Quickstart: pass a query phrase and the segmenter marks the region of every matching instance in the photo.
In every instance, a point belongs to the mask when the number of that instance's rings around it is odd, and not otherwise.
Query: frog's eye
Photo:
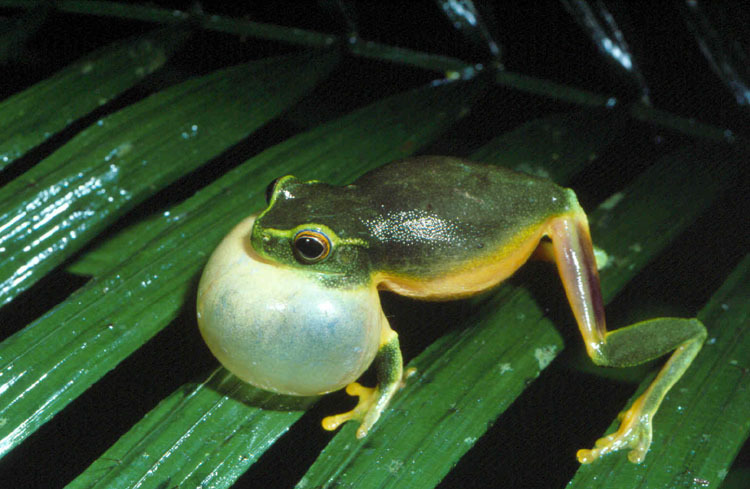
[[[276,178],[270,182],[266,188],[265,193],[265,195],[266,203],[269,204],[274,191],[276,185],[280,178]]]
[[[293,247],[296,256],[299,261],[303,263],[310,264],[318,262],[327,257],[330,252],[331,246],[330,240],[323,234],[319,232],[310,230],[304,230],[297,233],[294,239]]]

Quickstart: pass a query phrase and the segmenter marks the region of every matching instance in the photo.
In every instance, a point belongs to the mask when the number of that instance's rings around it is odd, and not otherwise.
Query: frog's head
[[[268,260],[292,267],[324,275],[331,281],[339,285],[352,285],[367,282],[370,276],[370,265],[367,253],[366,231],[360,218],[366,208],[348,191],[351,187],[337,187],[317,181],[301,181],[289,174],[270,183],[266,192],[267,208],[258,217],[251,232],[251,243],[256,252]]]

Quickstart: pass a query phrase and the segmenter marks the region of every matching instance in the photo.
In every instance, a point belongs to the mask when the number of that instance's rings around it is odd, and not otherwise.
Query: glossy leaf
[[[562,3],[571,15],[587,33],[601,54],[617,67],[638,89],[643,100],[648,102],[649,96],[649,90],[644,77],[621,29],[618,25],[614,14],[607,6],[603,0],[592,2],[588,0],[562,0]]]
[[[69,65],[50,77],[0,102],[0,131],[3,135],[0,145],[0,170],[33,148],[80,118],[114,98],[163,65],[186,38],[188,31],[184,29],[165,29],[124,41],[118,42],[96,51]]]
[[[149,195],[203,164],[238,142],[300,98],[333,69],[337,56],[331,52],[313,55],[309,53],[256,61],[226,69],[179,84],[98,121],[30,170],[0,189],[0,254],[0,305],[5,304],[88,242],[108,224]]]
[[[69,485],[68,489],[85,488],[100,488],[159,487],[162,483],[177,487],[229,487],[234,480],[286,431],[317,398],[273,395],[244,383],[223,369],[217,369],[205,382],[198,385],[187,385],[164,400],[79,477]]]
[[[486,49],[493,58],[497,59],[500,55],[500,48],[491,35],[489,28],[479,11],[472,0],[436,0],[436,2],[446,16],[452,23],[454,28],[463,34],[467,39],[478,47]]]
[[[270,148],[224,176],[173,210],[174,215],[155,222],[149,236],[154,238],[145,247],[128,249],[129,258],[113,270],[91,282],[37,321],[0,344],[1,378],[0,416],[6,420],[0,427],[0,454],[6,453],[102,376],[174,319],[186,302],[194,300],[194,282],[209,254],[234,224],[263,205],[262,194],[268,182],[279,173],[295,172],[300,178],[311,178],[313,174],[336,181],[348,180],[368,169],[409,154],[434,137],[466,112],[481,90],[478,84],[449,83],[395,96]]]
[[[746,42],[742,42],[741,33],[746,31],[747,23],[750,19],[747,14],[747,10],[738,5],[728,4],[711,4],[711,2],[703,2],[697,1],[686,1],[682,4],[681,13],[689,29],[713,71],[719,76],[727,87],[731,91],[739,105],[750,106],[750,51]]]
[[[516,129],[495,138],[470,155],[470,159],[496,164],[529,174],[550,179],[561,185],[565,185],[588,164],[596,161],[616,138],[623,125],[622,115],[611,111],[598,109],[585,109],[569,113],[555,114],[527,122]]]

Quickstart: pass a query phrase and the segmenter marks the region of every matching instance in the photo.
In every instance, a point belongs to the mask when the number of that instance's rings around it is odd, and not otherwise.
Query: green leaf
[[[709,331],[709,336],[703,348],[684,376],[666,398],[654,420],[654,441],[645,461],[640,465],[629,464],[623,457],[607,457],[598,463],[581,467],[568,487],[573,488],[645,487],[652,488],[698,487],[705,488],[719,487],[727,473],[727,469],[750,433],[750,377],[746,374],[750,369],[750,333],[747,327],[750,309],[750,254],[738,266],[698,315]],[[641,391],[649,385],[645,381],[641,386]],[[615,428],[614,423],[607,432]]]
[[[738,467],[732,469],[728,474],[720,486],[720,489],[746,489],[747,484],[747,480],[750,480],[750,468],[746,467]],[[696,481],[699,483],[702,481]]]
[[[94,52],[71,64],[50,77],[0,103],[0,131],[3,135],[0,145],[0,170],[31,149],[98,107],[105,104],[163,65],[187,37],[188,30],[173,28],[161,30],[110,45]]]
[[[449,0],[438,0],[436,3],[456,29],[476,48],[485,50],[495,59],[499,62],[500,54],[500,48],[492,37],[491,31],[497,30],[491,28],[495,25],[488,25],[482,17],[479,11],[474,5],[472,0],[466,0],[461,2],[457,2]]]
[[[533,175],[550,179],[563,186],[588,164],[594,162],[602,152],[606,150],[615,139],[623,124],[621,114],[594,109],[584,109],[576,112],[551,115],[524,123],[518,128],[495,138],[473,153],[470,158],[477,161],[497,164]]]
[[[196,386],[188,384],[164,400],[71,484],[67,488],[154,487],[160,484],[171,487],[227,487],[292,425],[317,398],[273,395],[244,383],[223,369],[218,369],[204,382]]]
[[[43,317],[0,344],[0,370],[3,374],[0,384],[0,415],[5,421],[0,428],[0,455],[7,452],[170,322],[185,303],[194,301],[194,282],[208,255],[235,223],[250,213],[261,209],[263,191],[268,182],[279,173],[294,172],[304,179],[316,175],[335,181],[349,180],[358,174],[396,158],[407,155],[436,136],[465,113],[483,88],[477,83],[453,83],[405,93],[385,100],[268,149],[222,177],[173,210],[175,217],[153,222],[153,239],[145,247],[128,249],[129,258],[107,274],[93,280]]]
[[[563,346],[561,337],[527,289],[507,283],[475,311],[463,329],[450,332],[436,341],[409,364],[419,371],[397,397],[365,439],[355,440],[356,423],[349,423],[335,436],[298,485],[299,489],[310,487],[395,487],[428,488],[436,486],[461,457],[525,388],[551,361]],[[613,208],[606,204],[590,215],[593,237],[615,260],[615,266],[603,270],[601,274],[604,299],[608,303],[620,288],[661,251],[707,206],[729,180],[731,173],[704,169],[708,162],[715,163],[718,154],[693,148],[666,157],[624,190],[621,202]],[[675,169],[689,165],[688,175],[676,182],[669,176],[679,174]],[[637,252],[630,246],[636,240],[643,243]],[[690,154],[692,159],[685,161],[684,154]]]
[[[179,84],[105,118],[83,131],[54,153],[0,190],[0,240],[4,256],[0,268],[0,305],[5,304],[96,236],[103,228],[149,195],[203,164],[238,142],[300,98],[333,68],[337,57],[332,51],[260,60],[226,69]]]

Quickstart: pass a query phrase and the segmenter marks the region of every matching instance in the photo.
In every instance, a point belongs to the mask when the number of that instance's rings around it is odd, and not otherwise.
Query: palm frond
[[[124,39],[60,65],[58,72],[5,91],[0,106],[0,332],[0,479],[18,487],[28,482],[39,446],[71,447],[57,432],[80,430],[90,446],[62,449],[71,456],[34,473],[40,486],[101,487],[250,487],[272,481],[279,487],[496,487],[501,476],[504,486],[570,487],[717,487],[747,470],[738,454],[750,431],[747,247],[747,118],[741,106],[724,108],[703,123],[700,102],[666,110],[657,105],[671,89],[648,75],[655,62],[639,49],[637,81],[576,87],[568,72],[551,77],[508,70],[518,46],[499,42],[501,11],[484,4],[444,2],[424,12],[412,29],[430,35],[424,23],[464,39],[429,53],[410,35],[392,35],[388,43],[363,40],[358,9],[388,15],[368,5],[346,5],[336,17],[344,36],[319,29],[333,20],[304,19],[305,28],[196,11],[186,12],[109,1],[61,0],[56,3],[0,0],[0,8],[14,16],[0,26],[0,56],[12,66],[26,52],[25,67],[34,66],[40,38],[60,25],[95,16],[105,25],[126,24]],[[648,307],[701,318],[709,330],[709,342],[657,414],[653,447],[642,465],[632,465],[619,453],[579,469],[573,451],[599,437],[636,388],[577,368],[563,349],[579,343],[551,268],[533,265],[492,293],[466,302],[426,305],[384,297],[384,304],[416,374],[365,440],[356,441],[350,424],[331,437],[320,433],[319,417],[345,409],[345,397],[299,398],[272,395],[242,383],[211,360],[196,331],[193,306],[197,279],[210,252],[236,222],[263,207],[262,193],[270,179],[287,173],[342,184],[391,160],[417,153],[449,153],[540,175],[574,188],[589,211],[593,240],[611,256],[601,275],[610,324],[620,325],[653,315]],[[618,14],[600,1],[596,10],[582,0],[563,2],[586,30],[570,27],[582,46],[587,38],[633,56]],[[130,400],[130,419],[112,426],[105,420],[120,417],[110,396],[124,388],[122,376],[135,377],[157,395]],[[71,272],[89,280],[45,311],[33,299],[72,280]],[[705,90],[723,104],[734,97],[717,80]],[[580,69],[607,70],[581,46]],[[644,283],[676,301],[637,295]],[[153,353],[161,349],[172,363],[165,372]],[[712,37],[713,56],[721,59],[721,41]],[[141,21],[160,28],[143,35]],[[281,7],[263,14],[288,16]],[[366,27],[388,29],[387,21]],[[528,407],[539,396],[542,406]]]

